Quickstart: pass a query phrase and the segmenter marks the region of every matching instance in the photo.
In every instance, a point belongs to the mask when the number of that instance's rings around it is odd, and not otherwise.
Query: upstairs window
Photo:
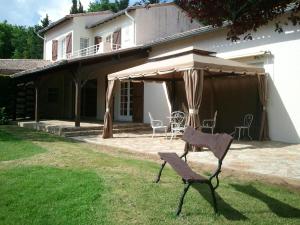
[[[80,38],[80,50],[82,50],[81,53],[82,56],[85,56],[87,53],[87,49],[85,49],[89,47],[89,38]]]
[[[61,41],[61,57],[59,58],[67,58],[65,57],[66,55],[66,40],[64,37]]]
[[[106,42],[111,43],[112,41],[112,35],[110,33],[106,38]]]

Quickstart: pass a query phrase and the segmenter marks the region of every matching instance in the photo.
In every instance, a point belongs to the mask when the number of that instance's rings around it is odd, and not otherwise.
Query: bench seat
[[[158,153],[161,159],[169,163],[174,170],[181,176],[183,180],[190,183],[197,182],[204,182],[208,181],[208,179],[196,173],[189,167],[187,163],[182,160],[176,153],[165,153],[159,152],[161,153]]]

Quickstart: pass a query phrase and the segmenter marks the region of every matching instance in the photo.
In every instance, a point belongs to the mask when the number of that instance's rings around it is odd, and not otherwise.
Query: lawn
[[[95,224],[207,224],[300,224],[300,192],[291,191],[284,187],[279,187],[252,181],[239,181],[228,178],[222,178],[218,191],[219,215],[214,214],[208,189],[204,187],[190,190],[186,197],[182,213],[179,217],[175,216],[178,199],[183,187],[179,177],[169,168],[165,169],[160,185],[152,182],[159,168],[157,163],[147,160],[142,160],[119,149],[110,149],[106,147],[89,145],[84,143],[80,143],[45,133],[9,126],[0,126],[0,224]]]

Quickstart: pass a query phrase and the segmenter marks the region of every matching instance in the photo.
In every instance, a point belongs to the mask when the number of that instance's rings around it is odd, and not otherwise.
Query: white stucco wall
[[[80,49],[80,39],[81,37],[85,38],[89,38],[89,45],[94,45],[94,36],[92,30],[86,28],[86,26],[102,19],[112,14],[109,12],[103,12],[101,13],[93,13],[90,15],[80,16],[76,16],[51,29],[45,33],[45,36],[44,59],[48,60],[52,60],[52,40],[60,40],[64,38],[72,31],[72,52],[76,51]],[[58,47],[58,52],[60,52],[61,46],[60,41]]]
[[[109,35],[110,35],[117,30],[121,29],[121,48],[125,48],[130,47],[135,45],[134,28],[134,23],[125,15],[121,15],[123,16],[118,17],[115,19],[100,25],[89,30],[92,32],[93,36],[101,36],[103,41],[105,41],[105,38]],[[130,15],[134,16],[134,12],[130,12]]]
[[[59,25],[54,29],[52,29],[45,33],[44,37],[45,39],[44,44],[45,42],[45,46],[44,59],[47,60],[52,60],[52,40],[60,40],[64,38],[71,32],[72,32],[72,36],[74,36],[74,25],[72,19],[71,19]],[[58,51],[59,53],[61,46],[59,42],[58,49]],[[72,39],[73,43],[72,44],[74,43],[74,38]]]
[[[166,126],[170,120],[166,117],[170,116],[171,109],[168,98],[166,90],[166,87],[164,83],[146,82],[144,84],[144,123],[150,123],[149,112],[150,112],[153,118],[158,120],[162,120]]]
[[[140,8],[136,10],[135,18],[136,20],[136,40],[137,44],[147,43],[154,40],[178,33],[196,28],[200,26],[198,22],[195,20],[191,22],[191,20],[182,9],[178,8],[175,4],[167,4],[160,6],[154,6],[147,8]]]
[[[199,35],[195,37],[175,42],[154,48],[151,54],[153,56],[164,55],[180,51],[186,50],[192,47],[217,52],[217,56],[227,58],[255,53],[262,51],[270,51],[272,55],[261,57],[255,62],[264,64],[264,68],[269,75],[268,83],[269,89],[268,115],[269,123],[270,138],[273,140],[291,143],[300,143],[300,106],[299,102],[300,94],[299,88],[300,80],[300,69],[299,65],[300,53],[300,28],[292,26],[285,27],[285,33],[279,34],[274,32],[274,25],[272,24],[264,27],[257,32],[253,34],[253,41],[242,41],[235,43],[226,40],[226,30],[221,30]]]

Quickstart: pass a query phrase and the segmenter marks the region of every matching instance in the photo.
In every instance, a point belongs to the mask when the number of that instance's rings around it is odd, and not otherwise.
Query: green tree
[[[84,9],[82,3],[81,5],[81,1],[79,1],[78,13],[84,13]]]
[[[47,27],[50,23],[51,21],[49,19],[48,14],[46,14],[45,19],[44,17],[41,21],[41,25],[43,29],[44,28]]]
[[[96,0],[92,2],[90,2],[87,12],[94,12],[101,11],[110,10],[114,12],[118,12],[119,11],[127,8],[129,4],[129,0],[116,0],[115,2],[111,2],[108,0]]]
[[[3,21],[5,22],[0,23],[0,58],[11,58],[14,50],[12,42],[11,43],[13,31],[13,26],[7,23],[7,21]]]
[[[252,39],[251,31],[256,33],[257,29],[267,24],[271,21],[275,21],[275,31],[279,32],[283,32],[283,26],[291,23],[294,25],[300,25],[300,18],[299,14],[300,10],[300,0],[241,0],[237,1],[219,0],[208,0],[204,1],[196,0],[176,0],[177,4],[186,10],[191,17],[214,27],[223,27],[224,21],[228,22],[228,28],[227,39],[231,39],[233,41],[239,40],[240,36],[244,36],[244,39]],[[289,12],[288,18],[279,17],[288,12]]]
[[[43,41],[39,36],[38,38],[37,32],[41,29],[49,25],[50,21],[47,14],[46,17],[41,20],[41,25],[37,25],[33,27],[19,26],[8,24],[6,21],[0,24],[0,58],[13,58],[17,59],[21,58],[30,59],[39,59],[43,57]]]
[[[70,10],[70,14],[77,14],[78,12],[78,4],[77,0],[72,0],[72,5]]]
[[[117,8],[118,11],[125,9],[129,6],[129,0],[118,0],[120,1],[116,0],[116,3],[115,1]]]
[[[79,6],[78,3],[78,1],[76,0],[72,0],[72,5],[70,10],[70,14],[74,14],[83,13],[85,12],[82,4],[80,0],[79,2]]]

